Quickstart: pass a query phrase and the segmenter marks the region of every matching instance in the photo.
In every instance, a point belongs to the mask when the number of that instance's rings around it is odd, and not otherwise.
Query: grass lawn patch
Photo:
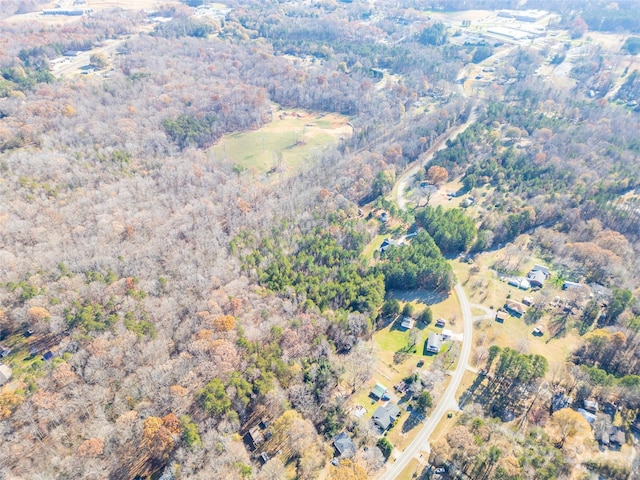
[[[346,117],[335,114],[325,114],[295,110],[280,110],[273,108],[273,121],[256,130],[231,134],[223,136],[218,143],[209,150],[209,155],[217,159],[228,159],[241,167],[257,174],[282,172],[296,169],[315,153],[320,151],[326,146],[351,135],[351,128]]]
[[[423,471],[424,467],[418,460],[414,458],[408,463],[406,468],[398,475],[397,480],[408,480],[418,478],[418,475]]]
[[[364,249],[361,255],[366,260],[371,263],[374,257],[374,252],[379,249],[384,239],[389,237],[389,235],[380,234],[382,235],[376,235],[371,241]]]

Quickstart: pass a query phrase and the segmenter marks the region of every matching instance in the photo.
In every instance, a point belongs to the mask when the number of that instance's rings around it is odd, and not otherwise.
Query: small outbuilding
[[[599,409],[598,401],[585,399],[583,403],[583,405],[584,409],[590,412],[596,413]]]
[[[504,307],[512,316],[520,317],[525,314],[527,310],[527,306],[522,303],[513,300],[507,299],[505,303]]]
[[[405,317],[402,319],[401,326],[403,328],[409,330],[413,328],[415,324],[415,320],[410,317]]]
[[[385,396],[388,390],[387,389],[383,384],[379,383],[377,383],[371,391],[369,396],[377,400],[378,400]]]
[[[0,364],[0,386],[5,384],[6,383],[11,379],[12,375],[12,370],[9,366],[2,364]]]

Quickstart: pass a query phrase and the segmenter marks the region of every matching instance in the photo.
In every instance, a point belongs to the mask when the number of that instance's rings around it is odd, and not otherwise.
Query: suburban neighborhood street
[[[429,451],[428,442],[429,438],[437,426],[449,410],[458,410],[458,404],[455,395],[460,385],[467,366],[471,351],[472,341],[473,319],[469,302],[461,285],[457,283],[454,288],[461,307],[464,325],[463,330],[463,339],[457,366],[452,376],[446,391],[414,440],[401,454],[380,478],[382,480],[389,480],[396,479],[414,457],[421,451]]]

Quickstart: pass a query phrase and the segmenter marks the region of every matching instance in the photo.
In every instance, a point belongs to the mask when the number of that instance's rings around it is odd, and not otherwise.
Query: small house
[[[383,432],[389,429],[395,422],[397,418],[400,414],[400,409],[396,405],[389,401],[386,405],[378,407],[375,411],[372,418],[373,423]]]
[[[265,464],[269,461],[270,457],[269,456],[266,452],[262,452],[259,457],[261,464]]]
[[[2,364],[0,364],[0,386],[1,386],[8,382],[10,379],[12,375],[12,370],[9,366]]]
[[[388,249],[392,247],[399,246],[400,244],[399,242],[390,238],[385,238],[387,239],[384,239],[379,249],[380,253],[385,253]]]
[[[621,428],[614,427],[610,433],[609,437],[610,443],[613,447],[619,448],[626,443],[626,436],[624,430],[620,429]]]
[[[386,223],[388,220],[388,216],[387,212],[382,212],[379,217],[381,222],[384,223]]]
[[[537,325],[534,329],[532,333],[535,336],[540,336],[544,335],[545,331],[544,327],[541,325]]]
[[[443,340],[446,340],[452,337],[453,336],[453,332],[449,329],[443,329],[442,332],[442,336]]]
[[[43,356],[43,360],[47,361],[51,361],[53,358],[53,353],[51,351],[47,351]]]
[[[522,316],[527,310],[527,306],[522,303],[513,300],[507,299],[504,308],[512,315],[518,317]]]
[[[565,281],[562,286],[562,290],[580,289],[584,286],[579,283],[567,281]]]
[[[589,400],[585,399],[583,403],[583,406],[585,410],[595,413],[599,410],[599,406],[597,401],[593,400]]]
[[[499,309],[496,313],[496,314],[495,318],[497,322],[502,323],[507,319],[508,315],[507,311],[502,309]]]
[[[385,396],[387,392],[387,388],[382,384],[381,383],[377,383],[371,391],[369,396],[377,400],[378,400]]]
[[[335,448],[338,455],[344,458],[350,458],[354,456],[357,450],[356,446],[353,441],[346,432],[341,432],[333,438],[333,443]]]
[[[542,288],[545,282],[549,275],[549,268],[539,265],[534,265],[531,271],[527,274],[527,278],[530,283],[532,287]]]
[[[415,320],[410,317],[405,317],[402,319],[401,326],[403,328],[409,330],[413,328],[415,323]]]
[[[444,319],[440,318],[436,320],[435,325],[437,327],[441,328],[445,326],[446,322]]]
[[[255,450],[260,444],[264,442],[264,437],[259,427],[255,426],[246,433],[244,437],[244,441],[248,446],[251,451]]]
[[[0,345],[0,358],[4,358],[5,357],[11,353],[11,349],[8,347],[4,345]]]
[[[542,272],[538,270],[535,270],[528,273],[527,278],[530,283],[532,287],[542,288],[546,280],[546,275]]]
[[[531,271],[538,271],[542,272],[547,278],[549,276],[550,272],[548,267],[537,264],[535,264]]]
[[[523,298],[522,303],[527,306],[532,306],[534,303],[533,298],[529,296],[527,296]]]
[[[428,336],[426,351],[433,353],[439,353],[442,346],[443,338],[441,334],[436,333],[432,333]]]

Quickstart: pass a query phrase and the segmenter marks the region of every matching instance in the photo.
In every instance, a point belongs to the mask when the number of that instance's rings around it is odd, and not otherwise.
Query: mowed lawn
[[[316,152],[320,152],[324,147],[350,135],[352,130],[346,117],[335,114],[326,114],[307,112],[300,110],[273,110],[273,121],[256,130],[231,134],[223,136],[218,143],[209,150],[209,154],[217,159],[227,159],[246,169],[258,174],[267,172],[278,173],[294,170],[301,165]]]
[[[476,338],[487,348],[494,344],[503,347],[509,347],[525,353],[533,353],[545,356],[550,363],[559,363],[565,361],[570,353],[579,343],[579,336],[575,330],[569,329],[563,337],[551,339],[548,330],[543,336],[535,336],[531,333],[536,325],[527,325],[522,318],[510,316],[502,324],[492,319],[482,321],[475,333]],[[516,288],[497,278],[496,273],[488,268],[495,260],[503,255],[503,250],[480,255],[472,266],[458,261],[451,262],[455,273],[464,287],[470,302],[497,309],[503,306],[508,296],[517,301],[521,301],[526,296],[530,296],[537,300],[541,294]],[[564,295],[561,289],[556,288],[548,281],[544,288],[547,299]],[[534,258],[525,257],[519,270],[523,276],[536,263],[544,263]],[[546,314],[538,323],[548,329],[549,318]]]

